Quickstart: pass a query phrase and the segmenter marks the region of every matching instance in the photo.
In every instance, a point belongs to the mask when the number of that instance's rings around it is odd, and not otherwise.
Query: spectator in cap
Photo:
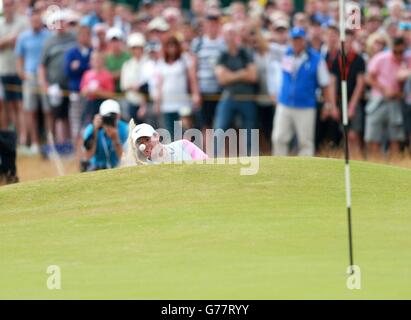
[[[131,56],[127,50],[124,50],[124,34],[121,29],[117,28],[110,28],[107,32],[106,36],[109,46],[109,52],[106,57],[105,65],[108,71],[110,71],[115,81],[116,85],[116,93],[121,93],[120,83],[120,79],[122,67],[125,61],[129,60]]]
[[[167,22],[161,17],[155,17],[148,25],[148,40],[153,41],[158,41],[161,43],[166,39],[168,31],[170,30],[170,28]]]
[[[275,118],[273,137],[274,149],[274,154],[278,156],[286,156],[289,151],[289,145],[294,136],[297,135],[298,145],[298,155],[303,156],[314,156],[315,150],[315,136],[317,97],[317,89],[322,88],[324,92],[324,96],[326,103],[323,113],[333,112],[334,116],[338,117],[336,107],[332,105],[332,99],[329,88],[330,80],[326,64],[318,52],[306,47],[306,33],[303,29],[297,28],[293,28],[290,33],[292,41],[292,45],[288,50],[282,61],[282,81]]]
[[[105,100],[101,105],[99,109],[99,113],[94,116],[93,123],[88,125],[84,132],[83,141],[85,152],[84,159],[89,162],[85,169],[89,171],[114,168],[118,166],[123,152],[123,146],[126,142],[128,137],[128,126],[120,117],[120,106],[118,102],[114,100]]]
[[[278,19],[272,22],[273,38],[270,46],[270,50],[272,58],[276,61],[281,61],[288,47],[289,33],[289,24],[288,20],[282,19]]]
[[[144,85],[143,80],[143,67],[146,61],[146,58],[144,53],[145,41],[144,35],[140,33],[133,33],[128,36],[127,45],[131,53],[132,57],[124,63],[122,67],[120,83],[121,89],[125,93],[125,97],[128,105],[130,119],[131,117],[136,124],[141,123],[146,111],[146,103],[145,98],[141,92],[141,86]]]
[[[183,21],[182,18],[181,10],[173,7],[169,7],[171,8],[166,8],[163,13],[163,16],[171,31],[173,33],[177,32],[179,27]]]
[[[68,8],[64,9],[63,9],[66,16],[67,27],[67,31],[70,32],[75,35],[77,34],[79,25],[80,17],[77,12]]]

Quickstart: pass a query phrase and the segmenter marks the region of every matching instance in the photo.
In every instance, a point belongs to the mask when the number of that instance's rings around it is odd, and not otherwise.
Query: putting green
[[[67,298],[184,299],[211,298],[215,299],[334,298],[350,299],[411,298],[411,170],[358,162],[352,163],[353,210],[355,261],[361,269],[361,290],[348,290],[346,286],[348,259],[348,248],[344,184],[344,163],[338,160],[287,158],[261,158],[259,174],[251,176],[240,176],[240,165],[170,165],[137,167],[78,175],[5,187],[0,188],[0,298],[57,299]],[[61,290],[48,290],[46,284],[49,276],[46,272],[48,265],[59,265],[61,272]]]

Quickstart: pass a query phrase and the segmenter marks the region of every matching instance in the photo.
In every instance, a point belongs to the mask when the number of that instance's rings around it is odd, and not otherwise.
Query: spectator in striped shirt
[[[202,36],[195,39],[192,43],[192,50],[196,57],[196,62],[197,76],[199,83],[199,87],[201,95],[202,105],[200,112],[200,125],[203,129],[212,128],[217,103],[218,103],[220,91],[220,87],[214,71],[216,65],[219,57],[225,46],[223,40],[220,36],[220,14],[218,10],[208,11],[207,18],[205,24],[205,34]]]

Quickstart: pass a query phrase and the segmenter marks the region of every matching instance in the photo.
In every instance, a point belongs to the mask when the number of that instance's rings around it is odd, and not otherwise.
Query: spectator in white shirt
[[[143,84],[143,68],[146,58],[144,54],[145,40],[144,35],[140,33],[133,33],[128,38],[127,44],[131,52],[132,56],[131,58],[123,64],[121,72],[120,86],[125,95],[128,106],[130,118],[134,119],[136,124],[140,123],[146,112],[146,104],[145,97],[140,93],[140,89]]]

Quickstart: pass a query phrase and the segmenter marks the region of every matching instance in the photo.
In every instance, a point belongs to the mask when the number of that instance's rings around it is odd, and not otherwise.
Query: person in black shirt
[[[247,129],[247,154],[251,155],[251,130],[257,128],[257,107],[255,101],[256,85],[258,77],[256,65],[253,58],[248,51],[240,43],[240,35],[234,24],[229,24],[224,25],[224,39],[228,48],[220,54],[215,70],[217,79],[223,90],[222,96],[217,106],[215,118],[215,129],[221,129],[225,131],[229,129],[232,122],[237,114],[241,115],[241,129]],[[216,149],[216,156],[224,156],[224,134],[218,130],[217,139],[219,142]]]
[[[363,96],[365,87],[365,77],[366,67],[365,62],[361,55],[357,53],[353,47],[354,37],[354,32],[351,30],[347,30],[345,45],[347,57],[346,61],[347,79],[348,109],[348,115],[350,122],[350,128],[348,137],[353,156],[359,156],[362,148],[362,139],[364,131],[365,115],[363,100]],[[341,90],[342,60],[341,54],[339,54],[332,65],[331,72],[333,76],[333,84],[336,100],[336,104],[339,108],[342,115]]]

